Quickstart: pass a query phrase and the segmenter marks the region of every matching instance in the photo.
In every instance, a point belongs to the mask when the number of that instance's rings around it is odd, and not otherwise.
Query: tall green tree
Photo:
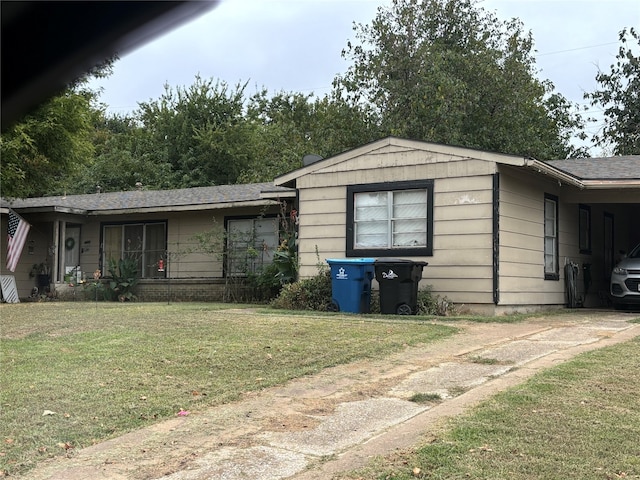
[[[342,56],[353,63],[345,74],[336,78],[334,85],[339,95],[351,102],[373,106],[381,120],[381,128],[388,134],[429,141],[453,144],[513,154],[527,155],[545,159],[566,157],[575,153],[568,138],[581,130],[581,118],[573,112],[573,105],[554,91],[551,82],[537,80],[532,36],[518,20],[502,21],[470,0],[394,0],[390,7],[380,7],[371,25],[355,24],[356,41],[348,43]]]
[[[592,106],[603,108],[604,126],[593,136],[593,140],[596,145],[605,148],[611,148],[614,154],[621,155],[640,154],[640,34],[633,28],[621,30],[619,35],[620,45],[615,64],[611,64],[609,73],[601,71],[596,75],[596,80],[599,84],[600,88],[594,92],[586,93],[584,97],[590,101]],[[591,119],[596,122],[601,122],[601,119]]]
[[[282,92],[271,96],[264,90],[251,97],[246,114],[249,121],[255,127],[252,143],[253,148],[252,161],[241,176],[241,180],[246,182],[261,181],[270,181],[275,177],[301,167],[303,157],[308,154],[313,154],[328,157],[378,138],[381,134],[375,121],[370,112],[358,105],[350,105],[343,99],[328,95],[321,98],[314,97],[313,94],[289,93]]]
[[[158,149],[149,132],[141,127],[133,116],[105,116],[98,119],[93,137],[94,157],[81,169],[77,171],[72,179],[72,186],[68,188],[68,193],[93,193],[98,190],[106,192],[133,190],[140,183],[146,189],[164,189],[173,187],[175,183],[171,165],[166,158],[166,149]]]
[[[6,198],[40,196],[63,191],[68,185],[68,177],[88,162],[94,153],[91,138],[96,110],[92,107],[93,95],[76,87],[72,87],[63,93],[50,99],[8,129],[0,138],[0,154],[2,161],[2,168],[0,172],[0,185],[1,195]]]
[[[93,134],[95,122],[102,117],[104,106],[99,103],[100,92],[89,88],[89,78],[104,78],[112,73],[113,64],[118,58],[114,56],[97,65],[84,75],[76,79],[62,92],[50,98],[10,127],[0,137],[0,157],[2,164],[0,171],[0,195],[6,198],[21,198],[47,195],[72,191],[75,174],[83,169],[91,160],[94,154]]]
[[[196,77],[194,84],[187,88],[178,87],[173,89],[166,84],[165,92],[159,100],[140,103],[136,117],[142,127],[150,132],[154,146],[154,152],[165,158],[171,165],[176,187],[187,187],[236,183],[239,175],[248,163],[248,142],[251,138],[252,128],[246,121],[243,113],[244,93],[245,86],[241,85],[232,88],[223,82],[215,82]]]

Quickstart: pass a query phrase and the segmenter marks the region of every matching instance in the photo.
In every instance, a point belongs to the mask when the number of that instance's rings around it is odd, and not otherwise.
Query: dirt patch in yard
[[[271,469],[271,476],[254,476],[255,480],[288,478],[307,479],[327,479],[343,471],[363,466],[372,456],[392,452],[428,438],[430,430],[443,418],[458,414],[498,391],[523,381],[537,371],[569,358],[579,352],[630,338],[640,333],[640,325],[626,324],[627,315],[608,312],[587,312],[582,315],[540,317],[513,324],[456,322],[462,333],[428,346],[409,347],[398,353],[384,358],[357,362],[324,370],[318,374],[294,380],[284,385],[245,395],[240,401],[170,420],[70,454],[68,458],[57,458],[43,463],[23,477],[35,480],[56,479],[73,480],[100,479],[158,479],[164,477],[188,479],[223,478],[215,475],[214,465],[226,465],[225,469],[231,473],[231,461],[241,461],[243,451],[260,448],[261,453],[274,446],[265,439],[284,434],[296,434],[315,431],[344,406],[375,399],[403,402],[390,392],[411,377],[442,364],[461,363],[477,357],[493,348],[508,351],[509,344],[560,329],[569,340],[571,329],[587,328],[596,340],[575,344],[568,340],[565,347],[555,346],[553,352],[532,360],[523,359],[518,369],[466,389],[466,393],[423,407],[423,411],[340,451],[333,459],[298,453],[294,460],[300,463],[302,457],[308,459],[306,465],[293,476],[283,472],[279,477],[275,467]]]

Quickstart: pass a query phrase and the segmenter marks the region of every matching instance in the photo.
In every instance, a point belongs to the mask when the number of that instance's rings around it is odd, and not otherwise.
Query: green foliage
[[[139,181],[147,189],[163,189],[170,188],[175,184],[171,164],[166,157],[166,151],[154,142],[151,132],[139,126],[134,118],[125,116],[111,116],[97,119],[93,139],[95,150],[95,155],[85,168],[77,173],[69,189],[70,193],[94,193],[99,185],[102,192],[125,191],[134,189]]]
[[[620,45],[615,64],[611,65],[609,74],[600,70],[595,79],[600,84],[600,89],[584,95],[585,99],[590,99],[591,105],[604,111],[604,127],[597,132],[593,137],[595,144],[602,147],[612,146],[614,155],[625,155],[640,154],[640,56],[637,52],[640,45],[640,33],[633,28],[622,30],[619,35]],[[601,119],[590,119],[595,122],[601,122]]]
[[[470,0],[394,0],[389,7],[381,7],[371,25],[355,24],[356,42],[349,42],[342,56],[353,63],[345,75],[336,78],[334,85],[339,94],[353,104],[372,105],[379,117],[382,130],[390,135],[543,158],[563,158],[574,153],[566,138],[567,133],[581,130],[581,118],[572,112],[572,106],[558,95],[549,103],[546,98],[553,92],[553,84],[537,79],[532,36],[517,19],[505,23]]]
[[[258,270],[258,272],[249,274],[247,280],[248,287],[251,297],[247,300],[256,302],[269,302],[273,299],[278,296],[282,288],[283,284],[278,276],[279,270],[275,263],[271,263]]]
[[[339,96],[330,95],[322,98],[296,93],[279,93],[269,98],[268,91],[264,90],[250,98],[246,116],[249,122],[256,127],[253,133],[249,166],[242,172],[240,177],[243,182],[271,181],[275,177],[300,167],[302,158],[307,154],[313,153],[325,158],[376,139],[382,135],[368,110],[358,105],[351,105]]]
[[[304,310],[327,311],[331,305],[332,297],[331,272],[327,269],[319,272],[316,276],[300,280],[294,283],[284,285],[279,296],[270,304],[275,308],[291,310]]]
[[[296,281],[298,272],[297,231],[296,227],[298,219],[296,210],[294,209],[287,212],[287,202],[281,202],[281,209],[278,220],[279,228],[280,243],[273,256],[273,263],[277,269],[276,276],[282,285]]]
[[[141,103],[136,117],[144,129],[152,133],[152,151],[161,153],[161,157],[170,163],[173,174],[174,187],[187,187],[229,184],[237,183],[239,174],[248,163],[248,154],[252,136],[253,126],[245,121],[243,114],[244,92],[245,85],[238,85],[232,89],[224,82],[216,82],[205,80],[197,76],[193,85],[188,88],[175,87],[175,91],[165,84],[165,92],[159,100]]]
[[[431,284],[426,287],[418,290],[417,301],[417,315],[425,315],[448,316],[457,314],[457,306],[446,297],[442,297],[433,294]]]
[[[0,138],[0,155],[2,159],[2,168],[0,172],[0,189],[4,197],[26,197],[41,196],[64,191],[68,185],[67,179],[90,160],[93,154],[93,146],[91,141],[92,127],[92,118],[97,114],[90,104],[95,97],[85,91],[69,89],[63,93],[50,99],[5,131]]]
[[[136,298],[134,293],[136,285],[139,283],[139,276],[138,261],[133,258],[126,258],[116,261],[110,258],[108,269],[110,278],[106,287],[107,297],[111,300],[117,300],[121,302],[135,300]]]

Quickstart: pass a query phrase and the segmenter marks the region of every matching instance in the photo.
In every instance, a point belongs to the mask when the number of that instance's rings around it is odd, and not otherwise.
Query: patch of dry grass
[[[81,448],[176,415],[181,410],[197,411],[237,399],[243,392],[257,390],[316,372],[324,368],[365,358],[379,357],[412,345],[431,342],[453,334],[456,328],[412,320],[376,319],[353,315],[281,315],[272,311],[260,313],[215,304],[70,303],[52,302],[0,305],[0,348],[2,364],[0,375],[0,470],[5,475],[25,472],[46,457],[63,454],[68,449]]]
[[[640,337],[629,342],[583,354],[571,361],[536,375],[526,383],[495,396],[466,415],[453,419],[440,437],[414,451],[392,457],[377,459],[375,466],[355,473],[347,478],[390,480],[441,479],[532,480],[569,478],[599,480],[640,478]]]

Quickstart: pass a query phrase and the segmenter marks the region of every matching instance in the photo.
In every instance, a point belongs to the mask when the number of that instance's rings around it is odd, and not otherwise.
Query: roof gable
[[[423,151],[430,153],[443,155],[451,160],[458,159],[474,159],[519,166],[523,165],[525,161],[524,157],[489,152],[470,148],[453,146],[416,140],[411,140],[390,136],[328,158],[320,160],[278,177],[274,180],[274,184],[291,186],[297,178],[329,168],[344,163],[348,163],[360,157],[387,154],[401,154],[405,152]],[[346,164],[344,168],[348,169]]]

